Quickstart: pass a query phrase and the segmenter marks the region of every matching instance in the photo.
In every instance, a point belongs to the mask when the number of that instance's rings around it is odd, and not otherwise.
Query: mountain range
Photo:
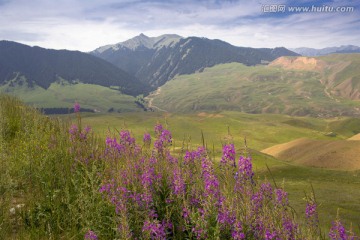
[[[331,47],[319,49],[302,47],[303,48],[294,48],[289,50],[291,50],[301,55],[306,56],[320,56],[332,54],[341,53],[360,53],[360,47],[352,45],[343,45],[339,47]]]
[[[109,45],[101,47],[90,53],[105,60],[134,75],[141,81],[155,87],[159,87],[177,75],[190,74],[221,63],[239,62],[249,66],[263,63],[267,63],[281,56],[296,56],[299,55],[285,48],[281,47],[272,49],[268,48],[258,48],[237,47],[220,40],[212,40],[205,38],[193,37],[183,38],[177,35],[164,35],[157,37],[148,37],[142,34],[129,40],[113,45]]]
[[[279,113],[291,115],[308,115],[324,117],[343,115],[360,116],[359,54],[337,54],[313,58],[300,57],[299,54],[282,47],[276,48],[255,48],[237,47],[223,41],[196,37],[183,37],[173,34],[162,35],[158,37],[149,37],[141,34],[122,43],[100,47],[89,53],[74,51],[45,49],[8,41],[0,41],[0,91],[17,95],[25,101],[42,108],[69,108],[78,100],[84,107],[98,111],[139,111],[146,110],[146,99],[150,108],[171,111],[212,111],[233,110],[254,113]],[[354,46],[343,46],[322,51],[322,55],[332,51],[339,52],[356,52],[358,48]],[[159,89],[144,99],[140,94],[147,96],[154,89]]]
[[[57,50],[46,49],[38,47],[32,47],[14,42],[6,41],[0,41],[0,84],[13,83],[19,80],[25,78],[29,87],[36,85],[46,89],[53,83],[62,79],[72,82],[79,82],[98,85],[108,87],[115,87],[119,89],[124,93],[132,95],[137,95],[141,93],[146,93],[149,89],[146,84],[142,83],[135,77],[120,69],[108,62],[88,54],[77,51]]]

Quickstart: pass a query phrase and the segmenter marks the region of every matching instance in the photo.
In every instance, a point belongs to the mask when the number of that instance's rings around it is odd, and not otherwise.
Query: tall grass
[[[14,98],[6,96],[1,96],[0,103],[1,163],[0,174],[0,207],[1,211],[0,224],[0,239],[14,238],[35,239],[41,239],[56,238],[60,236],[67,238],[73,237],[82,238],[87,228],[93,227],[98,221],[102,221],[104,227],[112,222],[111,216],[113,215],[110,206],[104,202],[98,190],[104,165],[101,161],[94,161],[98,156],[102,144],[98,144],[97,140],[87,128],[88,133],[79,129],[74,133],[77,138],[71,138],[69,131],[72,127],[68,124],[42,115],[34,109],[26,106]]]
[[[75,125],[44,116],[35,110],[8,96],[0,96],[0,162],[0,239],[7,239],[262,239],[356,239],[351,230],[345,230],[339,218],[334,221],[329,234],[320,232],[315,194],[308,194],[306,210],[304,208],[305,225],[300,224],[289,203],[285,189],[274,182],[257,178],[252,169],[251,157],[246,152],[236,153],[234,144],[230,141],[223,146],[223,155],[220,162],[213,159],[210,151],[204,147],[189,149],[184,148],[176,157],[171,150],[172,140],[171,133],[161,125],[156,125],[154,133],[145,133],[141,143],[136,143],[135,138],[126,130],[110,134],[104,142],[92,134],[91,128],[82,124],[80,114],[75,114]],[[80,107],[75,104],[75,111]]]

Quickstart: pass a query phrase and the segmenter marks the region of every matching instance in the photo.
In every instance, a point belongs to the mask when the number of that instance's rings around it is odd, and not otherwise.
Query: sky
[[[164,34],[177,34],[184,37],[193,36],[224,40],[236,46],[253,47],[285,47],[290,48],[305,47],[320,48],[352,44],[360,46],[360,1],[356,0],[325,0],[321,1],[305,0],[296,1],[291,0],[166,0],[62,0],[0,0],[0,40],[15,41],[29,45],[55,49],[66,49],[70,50],[91,51],[101,46],[125,41],[142,33],[150,37],[154,37]]]

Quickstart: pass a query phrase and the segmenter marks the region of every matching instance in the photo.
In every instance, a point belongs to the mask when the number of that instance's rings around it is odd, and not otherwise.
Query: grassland
[[[146,132],[152,132],[154,124],[162,123],[172,131],[174,139],[174,152],[179,151],[183,145],[194,148],[202,143],[202,132],[208,148],[213,149],[214,158],[219,160],[221,156],[221,145],[229,141],[234,142],[238,152],[243,150],[245,136],[247,140],[247,145],[251,150],[254,166],[260,178],[266,178],[272,181],[272,177],[268,171],[266,165],[270,168],[273,176],[278,185],[284,184],[285,189],[289,192],[290,200],[300,219],[303,219],[305,205],[304,196],[312,191],[311,184],[314,188],[317,200],[320,204],[320,214],[321,224],[324,230],[328,228],[328,223],[335,218],[338,210],[348,224],[352,223],[358,233],[360,229],[356,226],[360,223],[360,183],[359,179],[360,171],[353,171],[331,170],[323,168],[312,168],[293,163],[287,163],[261,153],[259,151],[268,147],[303,137],[327,141],[344,140],[357,133],[359,129],[358,119],[350,118],[342,118],[324,119],[305,117],[295,117],[272,114],[250,114],[235,112],[228,112],[181,114],[157,113],[138,114],[132,113],[99,115],[89,114],[83,115],[83,123],[90,125],[101,135],[106,135],[109,129],[129,129],[136,136],[140,137]],[[326,136],[330,132],[336,133],[336,137]]]
[[[165,124],[172,131],[176,146],[180,147],[183,141],[191,140],[191,144],[198,145],[202,143],[201,136],[202,131],[209,146],[216,145],[220,145],[230,137],[238,146],[243,146],[245,136],[249,147],[258,151],[271,146],[304,137],[315,139],[346,139],[360,132],[360,120],[356,118],[349,118],[345,117],[341,118],[324,119],[307,117],[294,117],[277,114],[248,114],[239,112],[223,111],[225,112],[208,113],[204,112],[184,114],[153,112],[142,113],[102,114],[83,114],[83,122],[93,127],[100,135],[105,136],[109,129],[130,129],[136,136],[140,136],[146,132],[151,132],[154,125],[158,122]],[[331,132],[335,133],[336,136],[326,136]]]
[[[174,112],[235,110],[250,113],[284,113],[289,115],[326,117],[346,115],[351,116],[359,115],[360,111],[358,80],[359,75],[357,55],[350,54],[317,59],[302,59],[300,63],[296,63],[296,58],[280,58],[268,66],[256,66],[250,67],[237,63],[233,63],[217,65],[195,74],[178,76],[161,87],[160,93],[153,96],[152,104],[167,111]]]
[[[296,140],[271,147],[263,150],[262,152],[273,156],[278,159],[290,162],[295,164],[313,167],[346,170],[360,170],[360,141],[356,140],[318,140],[303,138],[301,138]]]
[[[115,111],[127,112],[132,111],[143,111],[135,103],[135,98],[129,95],[121,94],[118,90],[112,89],[98,85],[80,83],[74,84],[70,84],[64,81],[52,83],[47,90],[36,85],[29,87],[27,83],[22,78],[22,83],[20,86],[19,82],[11,83],[0,86],[0,92],[6,93],[20,98],[20,99],[28,104],[38,108],[72,108],[76,101],[80,103],[83,108],[92,109],[101,112],[107,112],[111,107]]]
[[[257,183],[266,178],[273,183],[274,179],[277,187],[282,186],[288,192],[291,206],[296,210],[296,220],[303,223],[306,203],[303,199],[306,194],[310,195],[313,186],[319,207],[320,223],[325,236],[329,230],[330,224],[335,218],[338,210],[343,223],[349,228],[352,222],[354,231],[359,232],[360,191],[359,172],[351,171],[340,171],[306,167],[289,164],[259,152],[258,150],[276,143],[282,143],[298,137],[309,136],[319,139],[346,139],[358,130],[349,118],[325,119],[315,119],[307,117],[292,117],[281,115],[260,115],[229,112],[186,114],[151,113],[93,114],[82,114],[82,120],[77,114],[62,116],[62,122],[56,117],[48,118],[14,100],[2,98],[1,104],[0,133],[1,164],[0,175],[1,179],[0,186],[0,237],[7,239],[31,239],[68,238],[81,239],[90,228],[105,238],[113,238],[118,235],[112,230],[116,217],[113,207],[107,203],[99,192],[99,188],[104,181],[103,176],[109,173],[106,169],[114,169],[110,162],[98,161],[103,158],[104,138],[110,130],[129,129],[140,143],[145,132],[153,133],[153,128],[156,123],[161,123],[172,131],[175,143],[170,148],[173,154],[183,154],[181,146],[185,145],[185,149],[195,149],[202,144],[201,130],[213,160],[217,163],[222,155],[221,147],[223,143],[235,142],[238,157],[244,150],[244,136],[247,136],[247,145],[252,156]],[[95,131],[95,136],[83,131],[86,125],[91,125]],[[339,134],[334,137],[325,136],[324,133],[336,129]],[[67,119],[80,128],[74,131]],[[268,165],[272,174],[267,169]]]
[[[356,114],[359,103],[331,90],[332,84],[345,79],[330,73],[322,73],[310,70],[260,66],[250,67],[232,63],[206,69],[201,73],[178,77],[162,87],[159,95],[153,97],[153,104],[169,112],[130,112],[143,111],[135,106],[134,98],[119,94],[118,91],[93,85],[56,83],[47,90],[35,87],[30,90],[24,86],[2,86],[2,90],[21,96],[23,100],[38,107],[72,107],[76,100],[85,108],[96,108],[103,113],[82,113],[82,127],[91,126],[95,133],[85,145],[80,141],[75,144],[69,140],[69,121],[78,124],[80,119],[75,115],[56,116],[49,118],[40,115],[26,107],[13,108],[17,111],[5,111],[13,121],[13,125],[0,120],[2,135],[0,141],[1,180],[0,187],[0,237],[7,239],[18,238],[29,239],[68,238],[81,239],[88,229],[95,229],[103,235],[112,238],[116,235],[110,226],[114,227],[115,215],[111,206],[107,205],[98,191],[103,179],[100,173],[107,167],[97,160],[91,165],[78,164],[74,171],[74,158],[101,158],[100,152],[104,147],[104,138],[109,135],[118,136],[115,132],[128,128],[140,144],[144,133],[153,133],[154,124],[161,123],[173,133],[172,153],[181,157],[184,149],[195,149],[204,142],[216,163],[220,161],[222,153],[222,145],[231,142],[236,146],[237,156],[245,151],[245,141],[253,160],[253,165],[258,183],[265,178],[288,191],[291,206],[295,211],[297,220],[305,224],[305,195],[309,195],[314,190],[319,212],[320,225],[325,236],[338,212],[347,229],[352,223],[354,232],[360,234],[360,171],[349,171],[304,166],[303,162],[291,161],[287,158],[280,160],[260,152],[264,149],[301,138],[332,142],[343,141],[360,132],[360,119],[347,117],[323,118],[317,117],[346,114]],[[337,70],[345,69],[349,77],[354,71],[352,64],[336,65],[339,59],[332,63]],[[11,215],[8,210],[25,203],[25,208],[16,209],[16,215]],[[295,115],[312,115],[318,118],[292,116],[268,113],[283,113]],[[111,107],[124,112],[108,114],[104,113]],[[331,160],[342,162],[342,153]],[[9,129],[17,134],[10,135],[4,130]],[[309,156],[309,153],[303,153],[299,149],[300,156]],[[263,114],[249,114],[238,110],[253,113],[267,113]],[[325,77],[330,81],[320,82]],[[173,113],[174,109],[183,113]]]
[[[359,54],[339,54],[315,58],[297,57],[282,57],[275,60],[267,66],[247,66],[237,63],[220,64],[197,73],[188,75],[180,75],[168,82],[152,95],[148,97],[150,107],[156,110],[160,109],[170,112],[182,112],[180,113],[207,111],[240,111],[250,113],[260,113],[283,114],[301,116],[328,117],[341,116],[360,116],[360,89]],[[70,84],[61,78],[47,89],[29,85],[21,76],[1,86],[0,91],[20,97],[24,101],[37,107],[54,108],[67,108],[72,106],[74,101],[78,101],[84,108],[95,109],[102,112],[106,112],[110,109],[121,112],[142,111],[135,103],[135,98],[121,93],[114,89],[88,84]]]

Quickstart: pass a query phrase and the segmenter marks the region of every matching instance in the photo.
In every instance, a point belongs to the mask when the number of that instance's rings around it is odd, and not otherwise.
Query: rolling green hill
[[[344,54],[316,58],[294,57],[280,57],[267,66],[247,66],[237,63],[221,64],[194,74],[177,76],[163,86],[150,97],[152,107],[168,111],[178,111],[182,112],[197,111],[211,111],[232,110],[250,113],[278,113],[291,115],[324,117],[339,116],[360,116],[360,104],[358,95],[359,87],[356,82],[360,75],[360,54]]]
[[[251,150],[254,168],[259,175],[270,180],[273,176],[278,185],[284,184],[285,188],[289,193],[289,197],[297,214],[301,218],[304,214],[305,203],[304,199],[304,191],[310,193],[313,185],[320,208],[321,224],[325,224],[332,221],[336,216],[338,209],[341,215],[349,225],[352,221],[355,231],[360,231],[356,225],[360,219],[359,213],[360,207],[359,203],[360,195],[359,171],[330,170],[325,168],[318,168],[303,166],[299,163],[281,161],[258,151],[281,143],[285,143],[303,137],[324,141],[333,141],[338,143],[341,139],[345,141],[357,131],[360,124],[359,119],[347,118],[333,118],[329,119],[289,116],[273,114],[250,114],[226,111],[208,113],[204,112],[184,114],[155,112],[144,114],[131,113],[117,114],[95,114],[89,113],[83,114],[82,123],[93,127],[94,131],[102,136],[107,136],[110,129],[129,129],[139,142],[143,141],[142,137],[145,132],[153,133],[153,128],[156,123],[161,123],[171,131],[173,138],[173,151],[181,152],[182,146],[193,149],[202,144],[202,134],[209,149],[214,152],[214,158],[219,161],[222,153],[221,144],[231,140],[235,143],[237,153],[241,152],[244,145],[244,137],[246,137],[248,146]],[[326,136],[328,132],[338,133],[334,137]],[[271,169],[272,176],[268,173],[266,165]],[[333,158],[332,161],[340,161]]]
[[[143,111],[135,103],[136,98],[129,95],[121,94],[118,90],[98,85],[81,83],[71,84],[63,80],[53,83],[46,89],[43,88],[37,85],[29,86],[24,78],[11,81],[4,85],[0,85],[0,91],[18,97],[28,104],[32,105],[38,108],[72,108],[75,102],[79,102],[82,108],[91,109],[97,112],[106,112],[112,108],[113,111],[125,112],[134,111]]]
[[[152,132],[155,124],[159,122],[167,126],[171,131],[173,135],[175,146],[180,148],[184,141],[190,140],[189,144],[195,146],[202,144],[201,133],[202,131],[206,142],[210,147],[212,144],[219,145],[229,140],[233,141],[237,146],[244,147],[244,139],[246,136],[248,147],[258,151],[279,144],[288,142],[302,137],[321,140],[345,140],[359,132],[360,119],[354,118],[338,118],[324,119],[318,118],[289,116],[277,114],[250,114],[238,112],[224,111],[223,112],[211,113],[202,112],[185,114],[175,113],[148,112],[145,114],[134,113],[110,114],[92,114],[88,113],[83,115],[83,121],[86,125],[93,126],[97,133],[106,136],[109,129],[131,129],[135,136],[141,136],[146,132]]]
[[[0,211],[5,214],[0,215],[0,239],[10,239],[81,238],[88,229],[88,219],[93,219],[95,226],[107,232],[113,224],[116,229],[117,223],[114,219],[120,216],[114,212],[114,207],[108,205],[99,189],[103,184],[105,177],[116,168],[105,168],[121,165],[123,158],[113,162],[120,165],[110,165],[112,155],[104,154],[105,138],[95,136],[110,126],[111,130],[129,129],[141,142],[142,134],[147,131],[153,135],[154,124],[160,122],[174,133],[175,142],[170,148],[172,154],[180,159],[187,148],[194,149],[199,145],[197,141],[191,141],[193,145],[180,149],[182,138],[200,135],[200,128],[203,130],[212,160],[219,161],[221,156],[221,145],[216,135],[228,138],[227,127],[234,138],[238,139],[244,134],[244,130],[248,129],[249,148],[254,146],[252,139],[274,141],[283,142],[295,136],[312,135],[321,138],[327,137],[317,131],[328,130],[335,122],[338,127],[350,128],[352,124],[342,124],[348,119],[315,119],[307,117],[295,117],[280,115],[257,115],[234,112],[202,113],[185,115],[156,113],[142,114],[129,113],[121,114],[82,114],[82,126],[90,124],[96,135],[85,133],[85,138],[76,131],[72,133],[69,120],[80,123],[80,115],[66,115],[66,121],[41,115],[33,109],[20,103],[16,100],[0,94],[0,149],[3,150],[0,155],[0,188],[1,192]],[[343,224],[348,227],[352,224],[354,232],[359,233],[360,190],[359,171],[338,171],[300,166],[289,164],[251,149],[256,182],[260,183],[265,179],[271,182],[275,188],[284,188],[288,195],[297,223],[305,224],[305,209],[304,192],[308,193],[315,191],[319,215],[319,224],[326,237],[331,223],[339,213]],[[237,157],[241,154],[241,146],[236,143]],[[152,156],[148,148],[143,147],[146,156]],[[125,158],[131,161],[144,158]],[[348,128],[344,133],[354,131]],[[82,137],[69,137],[78,134]],[[344,138],[347,136],[338,136],[335,138]],[[271,168],[271,175],[266,167]],[[166,207],[172,206],[167,203]]]
[[[317,140],[305,138],[301,138],[293,141],[273,146],[262,151],[262,152],[270,155],[278,159],[298,165],[321,168],[348,170],[360,170],[360,141],[352,140]]]

